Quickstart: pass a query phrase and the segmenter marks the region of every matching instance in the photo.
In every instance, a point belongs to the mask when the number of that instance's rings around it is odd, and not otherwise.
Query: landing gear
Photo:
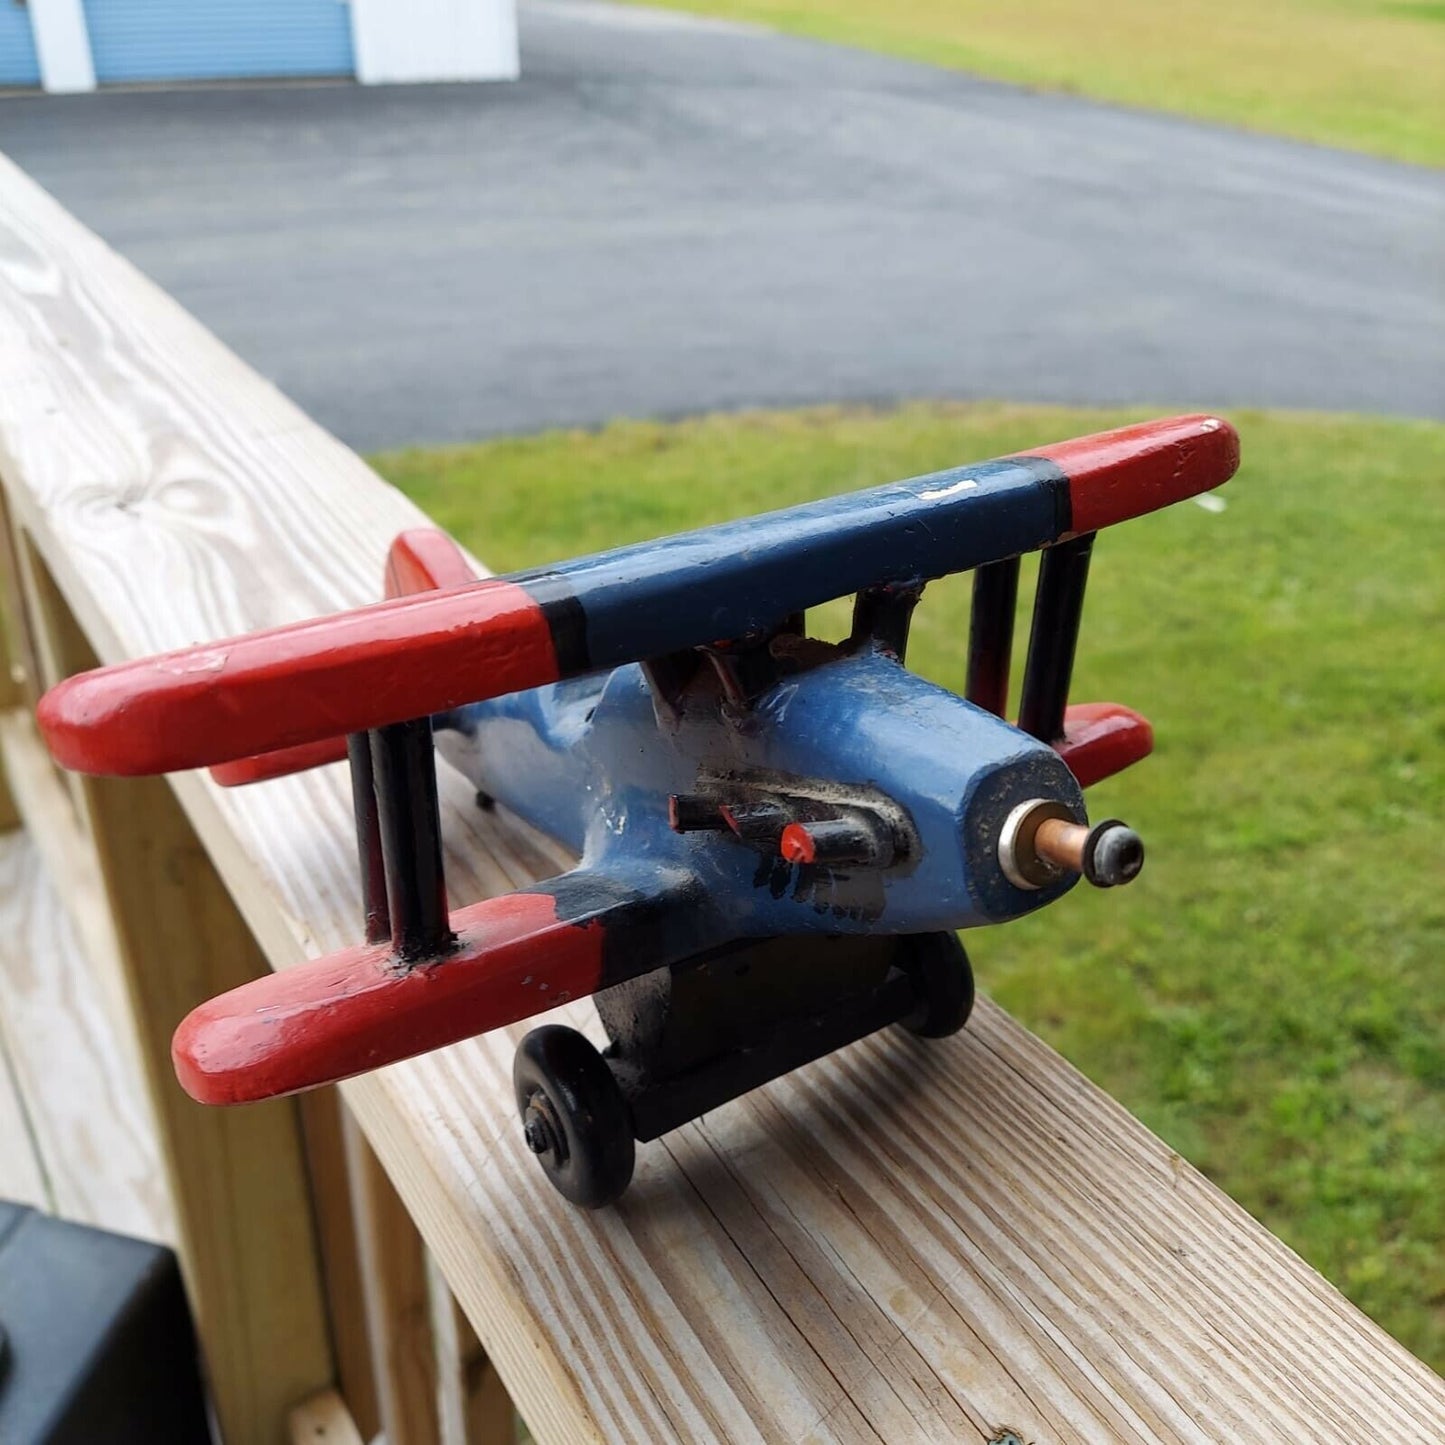
[[[943,1038],[963,1029],[971,1013],[975,999],[975,984],[970,962],[962,945],[954,933],[936,933],[910,938],[911,956],[903,966],[914,978],[918,1000],[916,1008],[900,1021],[905,1029],[923,1038]]]
[[[760,940],[655,970],[598,993],[595,1003],[611,1042],[604,1055],[573,1029],[549,1024],[526,1035],[514,1059],[514,1086],[526,1141],[557,1190],[573,1203],[592,1210],[617,1201],[632,1178],[636,1140],[650,1141],[785,1073],[895,1023],[924,1038],[942,1038],[964,1027],[974,1003],[974,982],[967,955],[952,932],[909,936],[822,936]]]
[[[530,1032],[523,1040],[514,1059],[513,1074],[515,1095],[528,1145],[557,1190],[572,1203],[591,1210],[616,1202],[632,1178],[635,1153],[632,1123],[629,1110],[613,1074],[600,1053],[579,1032],[561,1025],[547,1025]]]

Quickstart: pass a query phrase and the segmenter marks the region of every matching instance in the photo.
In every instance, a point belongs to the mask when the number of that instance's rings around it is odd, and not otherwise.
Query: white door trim
[[[59,93],[94,90],[96,83],[91,51],[81,0],[28,0],[42,86],[46,92]]]

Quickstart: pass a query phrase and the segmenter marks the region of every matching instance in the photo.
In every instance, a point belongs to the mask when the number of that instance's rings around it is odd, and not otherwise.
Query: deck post
[[[203,998],[255,976],[269,967],[164,779],[80,779],[82,818],[97,855],[177,1213],[178,1250],[203,1351],[214,1407],[228,1445],[281,1441],[289,1409],[334,1377],[295,1102],[284,1099],[254,1110],[204,1110],[178,1088],[169,1061],[170,1035],[184,1014]],[[60,677],[96,665],[96,658],[41,558],[28,558],[28,596],[43,644],[40,649]]]

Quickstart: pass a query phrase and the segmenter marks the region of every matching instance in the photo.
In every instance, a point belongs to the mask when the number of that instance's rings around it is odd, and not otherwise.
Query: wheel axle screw
[[[556,1164],[561,1164],[567,1159],[568,1153],[565,1137],[558,1126],[549,1104],[543,1096],[538,1095],[531,1100],[523,1119],[523,1132],[528,1149],[536,1156],[551,1155]]]
[[[1085,861],[1085,875],[1089,882],[1100,887],[1120,886],[1132,880],[1142,869],[1145,855],[1143,842],[1136,832],[1118,820],[1110,820],[1091,831]]]

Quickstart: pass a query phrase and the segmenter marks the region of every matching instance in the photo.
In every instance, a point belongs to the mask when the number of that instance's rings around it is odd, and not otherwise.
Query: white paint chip
[[[977,480],[966,478],[945,487],[924,491],[918,494],[921,500],[941,500],[978,487]]]
[[[225,667],[229,655],[227,650],[213,649],[202,651],[188,651],[175,658],[163,656],[155,660],[152,665],[158,671],[167,674],[181,676],[193,673],[217,672]]]

